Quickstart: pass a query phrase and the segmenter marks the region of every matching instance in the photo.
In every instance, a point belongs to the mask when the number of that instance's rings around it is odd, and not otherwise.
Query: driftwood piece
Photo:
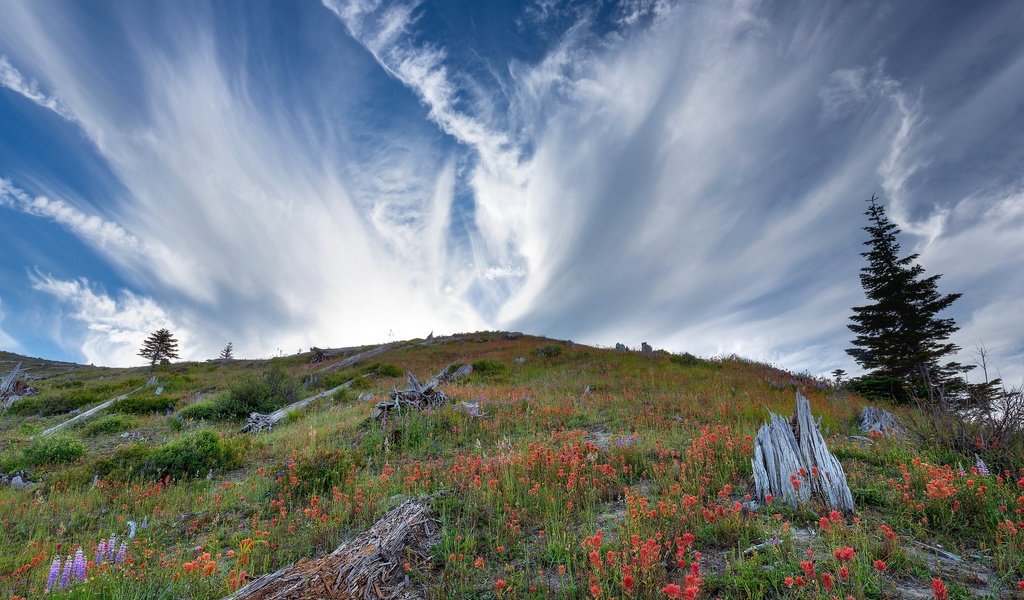
[[[64,429],[74,424],[80,423],[91,418],[110,407],[115,401],[123,399],[145,388],[145,386],[142,386],[100,404],[93,408],[79,414],[72,418],[46,430],[40,433],[37,437],[46,437]]]
[[[270,431],[274,425],[285,418],[291,411],[303,409],[311,403],[319,399],[333,395],[336,392],[349,387],[355,382],[355,378],[331,389],[319,393],[288,405],[271,413],[266,415],[259,413],[251,413],[247,420],[246,425],[241,429],[240,433],[257,433],[261,431]]]
[[[870,406],[865,406],[860,417],[860,428],[863,432],[868,433],[875,431],[883,435],[890,436],[894,435],[899,436],[905,435],[905,429],[895,416],[885,410]]]
[[[770,421],[760,429],[756,439],[752,463],[756,492],[759,499],[764,500],[768,494],[796,506],[804,504],[815,498],[829,508],[846,512],[853,512],[854,504],[842,465],[828,449],[820,432],[820,422],[815,422],[807,399],[798,392],[796,396],[796,410],[788,421],[769,411]]]
[[[381,598],[396,600],[412,600],[426,597],[426,589],[412,585],[401,566],[406,562],[419,563],[429,560],[430,547],[437,542],[440,530],[437,516],[426,499],[411,499],[398,506],[353,540],[342,544],[332,554],[316,559],[305,559],[252,581],[229,596],[225,600],[263,600],[354,599],[367,600]]]

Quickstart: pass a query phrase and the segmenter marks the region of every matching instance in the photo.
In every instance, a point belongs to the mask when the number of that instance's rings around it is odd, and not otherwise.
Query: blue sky
[[[865,199],[877,192],[929,273],[942,273],[941,290],[965,293],[953,310],[964,360],[982,343],[1001,374],[1018,384],[1024,372],[1024,16],[1016,3],[674,2],[667,0],[484,2],[307,1],[303,2],[3,2],[0,10],[0,348],[113,366],[141,363],[134,355],[145,334],[163,325],[177,332],[185,358],[207,359],[232,340],[240,356],[266,356],[316,346],[338,346],[485,328],[515,329],[598,344],[651,345],[703,355],[738,354],[816,373],[855,366],[847,356],[849,307],[863,302],[858,280]]]

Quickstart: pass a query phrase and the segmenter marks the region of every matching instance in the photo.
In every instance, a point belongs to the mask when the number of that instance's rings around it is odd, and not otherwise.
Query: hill
[[[0,419],[0,471],[35,483],[26,489],[1,485],[0,595],[90,598],[225,597],[257,577],[297,562],[300,586],[283,597],[318,597],[334,584],[339,563],[380,571],[372,597],[396,580],[398,597],[464,598],[865,597],[965,597],[1016,589],[1022,570],[1020,473],[986,474],[939,449],[902,438],[854,439],[863,400],[812,378],[737,358],[706,360],[663,352],[615,351],[531,336],[487,332],[331,352],[270,359],[177,363],[154,370],[85,367],[5,355],[30,367],[38,394],[19,399]],[[789,415],[797,391],[808,397],[830,447],[846,470],[857,509],[852,515],[755,502],[751,473],[752,439],[770,411]],[[390,390],[407,388],[405,371],[422,381],[461,363],[474,365],[471,375],[437,385],[448,401],[371,416]],[[320,393],[310,405],[288,412],[269,432],[240,433],[250,412],[266,413]],[[95,416],[51,436],[40,433],[122,394]],[[393,548],[396,532],[412,536]],[[65,560],[82,550],[81,566]],[[46,581],[56,558],[57,580]]]

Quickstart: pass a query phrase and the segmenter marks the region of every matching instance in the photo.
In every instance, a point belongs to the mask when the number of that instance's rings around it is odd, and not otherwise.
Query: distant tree
[[[836,368],[832,373],[834,380],[834,384],[837,386],[841,386],[843,382],[843,379],[847,374],[845,370],[840,368]]]
[[[179,358],[177,345],[178,343],[169,330],[163,328],[148,336],[138,354],[140,356],[150,360],[150,370],[158,363],[165,364],[171,359],[175,359]]]
[[[955,302],[962,294],[939,294],[936,284],[941,275],[924,276],[925,270],[917,261],[919,254],[900,257],[899,228],[887,218],[884,207],[872,195],[866,215],[870,224],[863,228],[870,236],[864,243],[869,249],[861,254],[869,263],[860,271],[860,280],[869,304],[853,308],[852,323],[848,327],[855,335],[852,348],[846,350],[869,373],[859,380],[875,391],[887,389],[896,399],[923,398],[945,405],[952,392],[963,384],[961,374],[969,368],[954,362],[940,364],[941,359],[957,352],[960,348],[947,340],[958,328],[953,318],[941,318],[937,315]]]
[[[220,353],[220,358],[225,360],[229,359],[233,359],[233,345],[230,341]]]

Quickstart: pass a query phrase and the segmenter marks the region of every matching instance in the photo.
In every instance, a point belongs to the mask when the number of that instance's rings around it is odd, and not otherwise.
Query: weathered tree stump
[[[900,422],[892,414],[885,410],[870,406],[865,406],[860,417],[860,428],[863,432],[868,433],[875,431],[883,435],[888,436],[894,435],[899,436],[905,435],[906,431]]]
[[[798,392],[796,396],[796,409],[789,421],[770,412],[770,421],[760,429],[756,438],[752,463],[757,497],[763,501],[769,495],[789,503],[794,507],[808,503],[814,498],[829,508],[848,513],[854,510],[853,500],[842,465],[828,449],[820,432],[820,424],[813,419],[808,400]]]

